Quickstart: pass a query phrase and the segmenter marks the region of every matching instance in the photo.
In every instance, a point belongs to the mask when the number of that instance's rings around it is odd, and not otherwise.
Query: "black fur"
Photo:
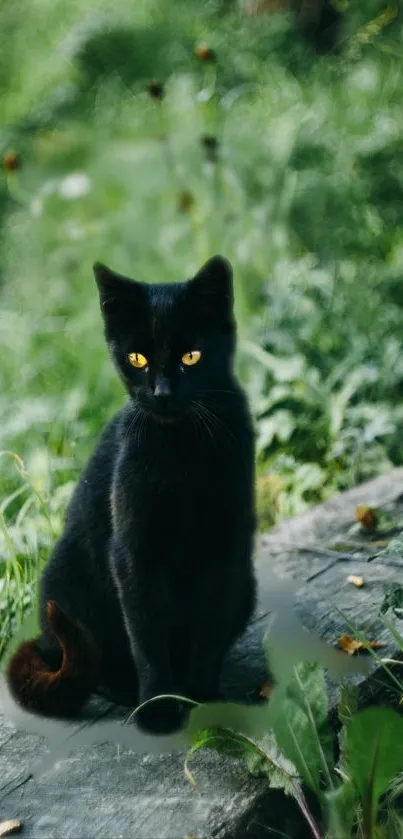
[[[252,615],[255,594],[252,555],[255,521],[254,498],[254,439],[247,401],[232,371],[236,334],[233,312],[232,271],[225,259],[214,257],[187,283],[146,285],[123,278],[101,264],[94,266],[109,349],[129,394],[129,402],[104,430],[96,449],[82,475],[71,502],[64,531],[42,576],[40,605],[43,634],[39,642],[40,654],[52,669],[60,667],[61,649],[46,619],[46,602],[55,601],[71,620],[85,626],[100,652],[99,689],[126,704],[140,703],[160,693],[178,693],[202,701],[220,698],[219,681],[223,658]],[[161,701],[150,704],[140,721],[147,728],[164,730],[175,727],[176,705]],[[140,352],[150,361],[146,369],[136,369],[127,361],[130,352]],[[197,349],[203,354],[197,365],[186,367],[180,362],[183,353]]]

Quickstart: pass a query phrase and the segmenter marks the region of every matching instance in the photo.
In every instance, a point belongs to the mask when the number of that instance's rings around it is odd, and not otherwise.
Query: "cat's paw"
[[[137,710],[135,720],[139,728],[146,733],[158,735],[172,734],[183,728],[186,723],[188,714],[188,710],[183,703],[175,699],[163,698],[148,702],[142,707]]]

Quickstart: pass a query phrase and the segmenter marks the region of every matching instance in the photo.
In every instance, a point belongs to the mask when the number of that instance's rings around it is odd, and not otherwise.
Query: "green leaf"
[[[358,711],[359,696],[357,686],[350,682],[344,681],[340,687],[340,695],[338,705],[338,717],[342,725],[338,735],[338,739],[340,755],[339,763],[344,764],[347,729],[354,714]]]
[[[248,770],[253,776],[266,777],[271,787],[283,789],[286,794],[294,796],[299,793],[299,787],[298,778],[294,766],[282,756],[279,752],[272,734],[268,734],[258,743],[246,736],[231,730],[218,728],[201,730],[192,739],[192,746],[187,755],[185,763],[185,774],[194,784],[194,777],[187,766],[190,760],[199,749],[206,748],[234,759],[243,759]]]
[[[290,411],[280,410],[274,413],[270,416],[265,418],[260,421],[258,426],[259,434],[257,442],[257,449],[259,453],[271,445],[276,437],[281,442],[287,442],[293,434],[296,426],[296,422]]]
[[[396,583],[392,583],[387,586],[384,598],[380,608],[380,614],[382,615],[391,609],[392,609],[396,617],[403,619],[403,585]]]
[[[335,437],[340,431],[344,422],[346,410],[349,403],[358,390],[364,387],[368,382],[372,382],[374,378],[374,371],[367,367],[363,366],[351,371],[346,375],[342,388],[335,393],[331,394],[329,402],[329,411],[331,431]]]
[[[282,755],[277,746],[273,733],[269,733],[260,739],[256,750],[249,749],[246,754],[246,763],[249,773],[255,776],[266,776],[271,788],[281,788],[286,794],[295,795],[295,784],[298,783],[298,776],[295,768],[291,762]]]
[[[317,664],[304,662],[294,669],[295,675],[289,685],[281,702],[281,713],[277,714],[273,721],[273,727],[277,742],[284,755],[292,762],[301,776],[309,787],[319,793],[324,779],[330,788],[332,786],[331,773],[333,762],[332,736],[327,722],[328,708],[327,692],[323,669]]]
[[[353,826],[355,820],[357,808],[357,796],[354,787],[351,782],[345,782],[335,790],[327,791],[324,796],[327,813],[327,826],[328,832],[325,839],[351,839]]]
[[[380,797],[385,793],[390,783],[403,768],[403,718],[395,711],[389,708],[379,708],[371,707],[355,714],[348,726],[346,740],[346,769],[359,794],[363,809],[363,820],[367,835],[371,836],[375,822]]]
[[[359,695],[357,685],[350,682],[345,681],[341,684],[340,691],[340,695],[338,705],[338,716],[341,723],[345,726],[351,721],[352,717],[358,710]]]
[[[385,556],[386,557],[391,554],[401,556],[403,561],[403,535],[399,533],[399,536],[390,540],[386,548],[379,552],[376,556],[379,557]]]
[[[272,354],[258,345],[248,340],[244,340],[241,345],[241,349],[248,355],[252,357],[263,365],[274,377],[279,382],[288,382],[303,378],[305,367],[305,361],[302,355],[294,355],[287,358],[281,358]]]

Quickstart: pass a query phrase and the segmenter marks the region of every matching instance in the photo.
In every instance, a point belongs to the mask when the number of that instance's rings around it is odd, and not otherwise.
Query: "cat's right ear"
[[[139,298],[143,296],[142,289],[142,284],[121,275],[101,263],[96,262],[93,266],[93,270],[98,288],[102,313],[106,316],[113,312],[136,302]]]

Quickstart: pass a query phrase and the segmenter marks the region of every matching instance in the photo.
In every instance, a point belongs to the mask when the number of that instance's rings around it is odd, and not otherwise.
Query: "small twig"
[[[300,552],[305,552],[312,553],[329,557],[334,559],[337,561],[359,561],[360,557],[355,556],[357,552],[346,552],[338,551],[320,547],[309,546],[303,547],[301,546],[296,549]],[[367,557],[366,559],[361,558],[361,561],[367,561]]]
[[[355,562],[353,563],[361,562],[365,563],[369,560],[365,557],[357,557],[355,553],[338,552],[323,548],[300,548],[297,549],[302,552],[308,552],[329,557],[333,557],[333,561],[309,576],[305,581],[308,583],[325,573],[340,562]]]
[[[0,787],[0,792],[2,793],[1,797],[2,801],[7,795],[14,793],[18,789],[26,784],[30,780],[33,778],[32,773],[27,773],[22,779],[15,783],[15,785],[10,788],[6,788],[14,782],[12,781],[8,782]]]
[[[329,549],[311,546],[295,546],[295,550],[328,557],[333,558],[333,562],[306,578],[305,582],[309,582],[326,572],[340,562],[365,563],[371,562],[381,555],[381,552],[367,556],[357,556],[356,552],[351,553],[334,551]],[[403,569],[403,564],[402,557],[398,554],[382,555],[382,558],[386,560],[385,564]]]
[[[306,584],[314,580],[320,576],[333,568],[339,561],[340,560],[334,560],[334,561],[330,563],[326,566],[308,577],[305,580]]]
[[[377,554],[373,554],[366,558],[366,562],[371,562],[379,557],[386,560],[386,564],[395,567],[399,567],[403,570],[403,559],[401,555],[397,554],[383,554],[380,552],[375,553]]]
[[[371,548],[382,548],[387,546],[386,540],[382,540],[382,544],[379,544],[380,540],[364,541],[355,540],[349,539],[341,539],[340,542],[341,544],[362,550],[363,549],[367,550]],[[329,548],[335,550],[337,548]]]

